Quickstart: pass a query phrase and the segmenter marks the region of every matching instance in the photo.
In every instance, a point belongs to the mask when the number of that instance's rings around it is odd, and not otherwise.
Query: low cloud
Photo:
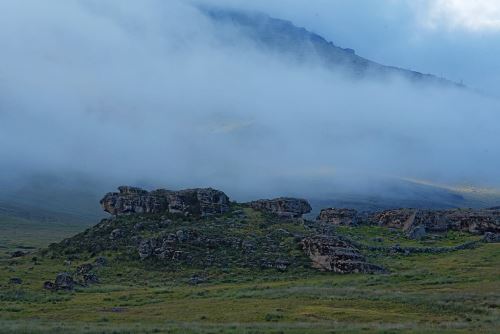
[[[68,175],[85,174],[106,184],[150,184],[174,188],[211,186],[223,189],[236,198],[282,194],[320,194],[336,189],[362,189],[366,183],[389,178],[413,178],[442,183],[500,186],[498,147],[499,102],[468,91],[434,86],[418,87],[398,78],[383,82],[372,80],[348,80],[342,71],[330,72],[312,58],[300,63],[261,48],[243,35],[237,27],[216,25],[193,5],[178,1],[107,1],[53,2],[18,1],[1,3],[0,44],[3,60],[0,66],[0,137],[1,173],[5,178],[36,173]]]

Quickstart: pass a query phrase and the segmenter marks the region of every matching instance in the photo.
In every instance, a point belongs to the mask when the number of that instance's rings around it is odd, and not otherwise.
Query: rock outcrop
[[[326,209],[322,209],[316,220],[324,223],[328,223],[336,225],[351,226],[357,224],[359,220],[357,211],[352,209],[345,209],[330,208]]]
[[[312,261],[312,266],[317,269],[324,271],[328,271],[345,274],[348,273],[380,273],[385,272],[384,268],[367,262],[362,254],[351,243],[336,236],[319,235],[302,239],[302,248]]]
[[[500,233],[500,209],[482,209],[478,210],[468,209],[432,210],[401,209],[389,210],[374,214],[369,219],[370,222],[383,226],[395,228],[402,228],[405,232],[410,233],[418,226],[422,226],[426,231],[439,232],[450,230],[464,231],[476,234],[483,234],[487,232]]]
[[[173,191],[162,189],[149,192],[139,188],[123,186],[118,188],[119,192],[114,192],[106,194],[100,203],[104,210],[114,215],[124,215],[134,213],[160,213],[167,212],[188,215],[205,216],[227,212],[229,209],[229,199],[227,195],[221,191],[209,188],[190,189],[177,191]]]
[[[247,203],[248,206],[254,209],[274,214],[284,218],[300,218],[304,214],[311,212],[312,209],[309,203],[304,199],[291,198],[285,197],[273,199],[266,199],[254,201]]]

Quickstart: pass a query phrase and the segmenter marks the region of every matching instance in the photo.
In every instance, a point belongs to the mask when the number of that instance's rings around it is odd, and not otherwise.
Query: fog
[[[236,199],[283,194],[319,195],[337,189],[369,190],[372,183],[401,178],[421,179],[440,184],[500,187],[500,122],[500,104],[498,100],[464,89],[413,84],[397,77],[384,81],[372,79],[350,80],[341,69],[335,72],[328,70],[312,56],[301,63],[264,49],[243,35],[236,26],[215,24],[198,9],[199,2],[173,1],[54,1],[0,1],[0,157],[1,182],[10,186],[29,175],[83,175],[109,187],[128,184],[175,188],[210,186],[221,189]],[[202,1],[203,5],[214,5],[215,1]]]

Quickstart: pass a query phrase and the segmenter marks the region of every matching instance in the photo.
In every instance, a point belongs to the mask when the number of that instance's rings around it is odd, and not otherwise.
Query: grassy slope
[[[0,259],[0,332],[113,332],[147,332],[262,333],[402,332],[429,333],[439,332],[494,333],[500,325],[500,244],[485,244],[476,249],[436,255],[419,255],[388,257],[369,253],[374,262],[385,264],[392,272],[387,275],[339,275],[307,271],[280,273],[274,270],[252,271],[242,270],[238,273],[214,273],[208,282],[193,286],[176,273],[146,270],[136,263],[112,263],[99,273],[103,283],[92,287],[71,292],[50,293],[41,288],[42,281],[54,278],[56,273],[67,270],[61,259],[40,258],[35,264],[29,256],[18,260]],[[371,242],[372,237],[382,234],[384,244],[409,242],[394,232],[365,227],[350,229],[344,227],[341,231],[361,241]],[[424,241],[421,245],[450,245],[475,238],[467,235],[450,234],[437,239]],[[24,279],[23,286],[14,286],[6,283],[11,276]]]

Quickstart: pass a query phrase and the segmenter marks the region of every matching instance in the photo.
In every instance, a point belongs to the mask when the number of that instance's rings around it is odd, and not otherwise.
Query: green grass
[[[14,217],[0,215],[0,258],[8,256],[8,253],[14,250],[26,250],[31,251],[39,248],[48,246],[51,242],[56,242],[80,232],[86,228],[84,225],[74,224],[69,224],[58,222],[44,222]]]
[[[158,267],[149,267],[144,263],[120,258],[110,251],[104,254],[109,260],[109,266],[98,270],[102,283],[70,292],[50,292],[42,289],[42,282],[53,279],[58,272],[72,270],[84,260],[76,260],[70,265],[64,263],[64,258],[36,253],[37,261],[32,261],[32,255],[18,259],[0,258],[0,333],[270,333],[496,333],[500,327],[500,244],[481,244],[478,248],[440,254],[425,254],[389,256],[377,253],[367,254],[371,261],[384,265],[391,273],[380,275],[338,275],[310,270],[291,269],[285,272],[247,268],[234,268],[223,270],[190,268],[186,271],[173,271]],[[414,246],[450,246],[477,239],[475,236],[453,232],[430,239],[419,241],[408,240],[400,233],[377,227],[339,228],[339,231],[361,242],[372,243],[372,238],[380,236],[385,240],[373,243],[389,246],[395,243]],[[186,278],[192,274],[201,274],[208,279],[206,283],[190,285]],[[22,285],[10,285],[7,280],[16,276],[24,280]],[[251,221],[262,219],[258,214],[248,211]],[[249,233],[259,233],[250,225],[246,227]],[[37,242],[26,237],[21,243]],[[16,244],[17,239],[8,242]]]

